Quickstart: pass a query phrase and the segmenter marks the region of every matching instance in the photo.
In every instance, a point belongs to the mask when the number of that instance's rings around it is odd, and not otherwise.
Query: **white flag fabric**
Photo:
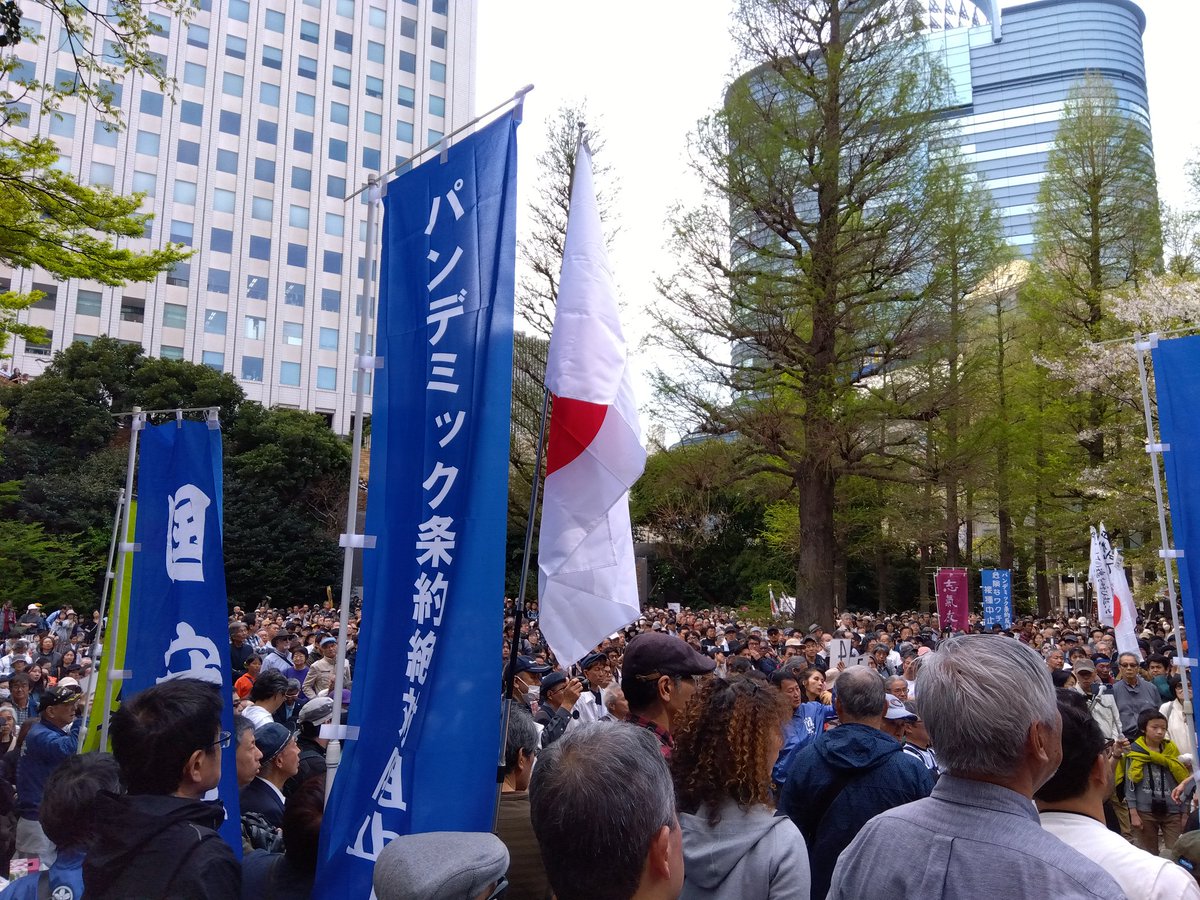
[[[1108,565],[1105,555],[1106,549],[1095,527],[1090,527],[1091,541],[1089,579],[1095,590],[1099,619],[1102,625],[1114,626],[1114,600]],[[1104,531],[1102,522],[1100,531]]]
[[[608,635],[637,619],[640,613],[627,493],[644,469],[645,457],[612,274],[609,266],[594,189],[590,151],[582,144],[577,153],[554,324],[547,361],[546,386],[553,396],[539,543],[539,628],[561,664],[577,662]]]
[[[1110,577],[1114,598],[1114,624],[1118,653],[1132,653],[1141,658],[1142,656],[1135,631],[1136,612],[1130,588],[1125,573],[1120,551],[1113,548],[1112,558],[1113,562],[1110,568]]]

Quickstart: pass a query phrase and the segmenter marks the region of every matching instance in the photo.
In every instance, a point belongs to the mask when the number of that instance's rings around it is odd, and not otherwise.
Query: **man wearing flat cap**
[[[459,900],[463,898],[487,898],[499,896],[507,884],[505,876],[509,865],[509,854],[503,842],[491,833],[432,832],[395,837],[380,851],[372,876],[374,895],[380,900]]]
[[[580,722],[598,721],[606,714],[602,698],[602,692],[612,682],[613,678],[607,654],[600,652],[593,652],[585,657],[580,663],[580,669],[586,681],[587,689],[583,691],[575,708]]]
[[[568,678],[563,671],[553,671],[543,677],[540,683],[540,705],[534,716],[535,722],[543,727],[542,738],[542,747],[548,746],[564,734],[569,728],[581,719],[577,706],[582,690],[582,685],[578,679]]]
[[[250,812],[258,813],[273,827],[278,828],[282,826],[284,806],[284,786],[288,779],[297,774],[299,761],[299,750],[295,740],[295,733],[282,724],[272,721],[255,729],[255,742],[262,755],[259,772],[256,778],[240,792],[240,806],[243,814]]]
[[[674,743],[671,735],[673,723],[679,719],[695,691],[695,678],[713,673],[716,663],[674,636],[658,633],[646,633],[636,637],[629,643],[624,656],[622,675],[622,688],[630,709],[627,721],[651,731],[658,741],[662,755],[669,759]]]

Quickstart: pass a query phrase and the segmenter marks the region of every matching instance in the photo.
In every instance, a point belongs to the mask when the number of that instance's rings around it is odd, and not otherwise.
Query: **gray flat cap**
[[[400,836],[388,843],[379,854],[373,873],[373,888],[379,900],[472,900],[507,872],[509,861],[508,850],[499,838],[490,833],[434,832],[422,834]]]

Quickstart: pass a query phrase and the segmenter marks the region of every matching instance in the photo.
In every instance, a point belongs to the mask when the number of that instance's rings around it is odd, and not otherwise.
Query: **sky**
[[[664,249],[667,216],[672,206],[700,196],[687,166],[687,139],[699,119],[719,103],[733,67],[728,25],[733,0],[672,0],[589,2],[582,0],[478,0],[476,110],[484,111],[530,82],[519,139],[518,195],[522,208],[531,196],[536,156],[545,145],[546,125],[559,107],[586,101],[589,117],[605,137],[604,157],[615,177],[617,192],[613,206],[619,230],[610,255],[625,311],[625,329],[645,436],[648,425],[659,419],[646,375],[654,364],[670,369],[671,359],[642,347],[651,323],[646,311],[659,300],[654,288],[654,275],[668,273],[673,263]],[[1194,36],[1200,32],[1200,3],[1177,0],[1140,0],[1147,17],[1144,45],[1160,196],[1175,206],[1188,200],[1184,165],[1200,152],[1200,105],[1194,101]],[[519,218],[519,236],[529,233]],[[1002,8],[1020,4],[1002,0]]]

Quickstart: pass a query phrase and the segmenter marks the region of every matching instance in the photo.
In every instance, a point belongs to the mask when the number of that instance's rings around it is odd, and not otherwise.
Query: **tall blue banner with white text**
[[[377,349],[383,361],[375,386],[366,533],[376,537],[376,548],[364,551],[364,614],[348,724],[361,727],[357,739],[347,741],[323,822],[320,865],[313,897],[368,897],[373,865],[384,844],[397,835],[435,831],[491,831],[499,731],[500,654],[491,650],[502,624],[513,345],[517,114],[515,110],[385,186]]]
[[[1013,609],[1011,575],[1011,570],[981,569],[981,592],[984,626],[989,628],[997,623],[1005,630],[1011,629],[1013,624]]]
[[[138,475],[138,511],[134,541],[141,546],[135,554],[129,609],[125,663],[128,676],[120,685],[124,699],[152,686],[175,679],[191,678],[211,683],[220,690],[223,701],[222,730],[233,732],[232,681],[230,664],[226,592],[222,545],[222,449],[220,429],[205,422],[181,421],[142,429]],[[235,750],[223,750],[221,781],[217,792],[228,816],[221,833],[238,854],[242,853]]]
[[[1195,411],[1200,394],[1200,335],[1160,341],[1152,351],[1153,366],[1159,425],[1159,439],[1166,447],[1162,455],[1167,482],[1171,528],[1176,549],[1182,551],[1177,559],[1181,601],[1188,651],[1184,656],[1195,659],[1200,645],[1200,420]],[[1193,708],[1200,717],[1200,699],[1196,691],[1198,671],[1193,666],[1191,674]]]

